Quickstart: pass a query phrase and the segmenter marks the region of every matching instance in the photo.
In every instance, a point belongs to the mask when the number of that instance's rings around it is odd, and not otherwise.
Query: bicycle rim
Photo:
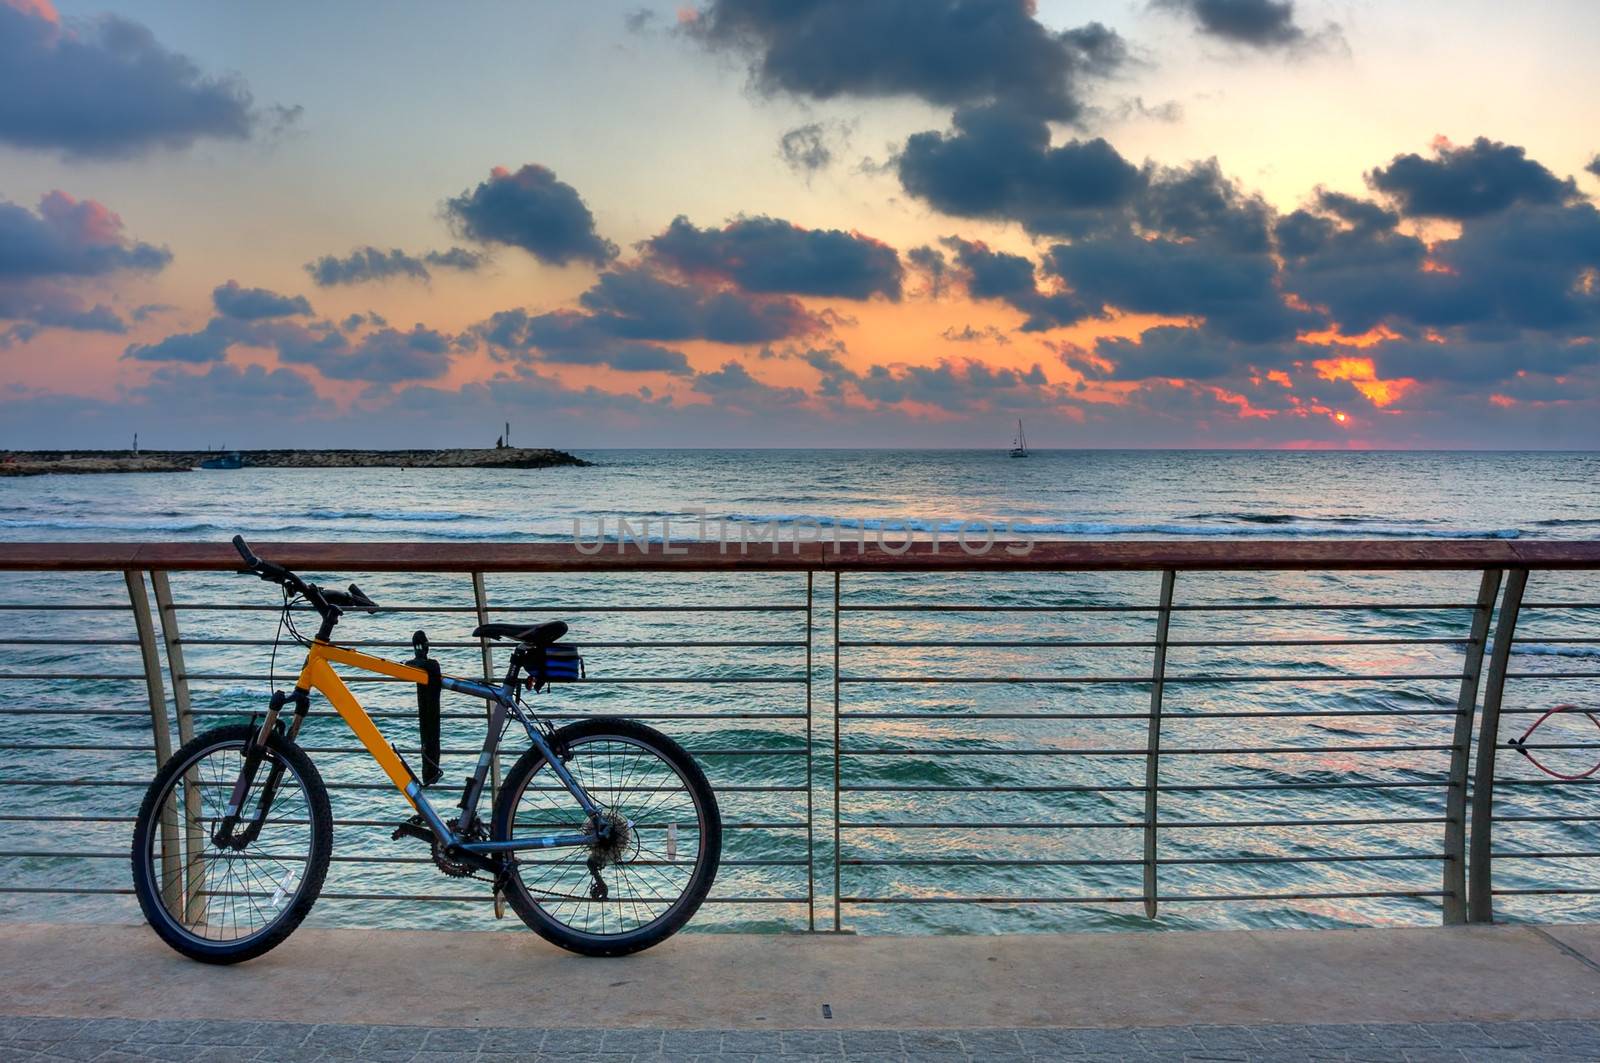
[[[607,847],[519,850],[514,873],[545,915],[568,930],[599,941],[646,931],[673,916],[702,872],[706,854],[706,810],[696,789],[668,755],[639,737],[600,734],[571,740],[566,766],[591,797],[627,834],[623,841]],[[513,838],[587,829],[587,819],[546,762],[530,774],[516,797],[509,832]],[[597,854],[603,862],[598,872],[607,889],[605,898],[595,897],[595,881],[586,863]]]
[[[249,823],[257,811],[267,780],[275,765],[283,768],[267,817],[258,836],[243,849],[219,848],[212,839],[243,764],[243,742],[232,740],[198,750],[169,781],[156,805],[158,822],[150,825],[148,842],[141,855],[158,904],[168,924],[182,936],[203,945],[244,944],[265,935],[294,908],[304,890],[315,841],[307,784],[294,767],[272,749],[265,754],[239,818],[239,830]]]

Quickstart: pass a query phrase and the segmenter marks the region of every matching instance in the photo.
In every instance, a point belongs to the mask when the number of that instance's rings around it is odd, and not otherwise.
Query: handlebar
[[[245,572],[255,574],[261,579],[279,584],[304,596],[326,620],[331,611],[354,608],[371,613],[380,607],[354,583],[349,584],[348,592],[322,589],[313,584],[307,584],[297,575],[285,567],[263,559],[256,555],[241,535],[235,535],[231,542],[245,563]]]

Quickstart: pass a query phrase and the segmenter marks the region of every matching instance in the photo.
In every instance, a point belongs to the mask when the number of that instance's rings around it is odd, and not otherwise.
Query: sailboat
[[[1009,452],[1010,458],[1028,458],[1030,454],[1026,441],[1020,417],[1017,424],[1017,432]]]

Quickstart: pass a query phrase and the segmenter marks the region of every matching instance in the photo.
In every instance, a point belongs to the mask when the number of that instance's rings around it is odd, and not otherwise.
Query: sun
[[[1348,415],[1344,412],[1341,411],[1334,414],[1334,418],[1338,423],[1343,424],[1348,421]]]

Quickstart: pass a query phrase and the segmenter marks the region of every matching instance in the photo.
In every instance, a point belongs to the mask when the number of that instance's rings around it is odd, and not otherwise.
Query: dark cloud
[[[1135,204],[1135,216],[1141,230],[1179,239],[1201,241],[1235,251],[1265,253],[1269,248],[1273,209],[1257,195],[1248,195],[1223,175],[1215,158],[1186,167],[1164,168],[1151,173]]]
[[[778,153],[780,158],[790,169],[807,177],[828,167],[832,163],[834,156],[822,123],[810,123],[787,131],[780,137]]]
[[[429,266],[447,268],[470,272],[481,268],[486,260],[483,254],[454,246],[446,251],[429,251],[419,257],[395,248],[384,251],[369,245],[355,250],[343,259],[329,254],[305,265],[305,269],[318,286],[329,286],[377,281],[398,277],[427,281],[431,279]]]
[[[1098,358],[1110,361],[1115,368],[1105,375],[1108,379],[1133,380],[1168,378],[1191,380],[1213,380],[1238,373],[1268,356],[1272,365],[1285,364],[1291,357],[1278,348],[1270,351],[1223,342],[1199,328],[1161,326],[1145,330],[1137,341],[1119,337],[1107,337],[1097,341],[1094,353]],[[1070,354],[1063,357],[1068,363],[1083,368]]]
[[[695,374],[691,385],[692,389],[713,399],[718,405],[753,411],[797,405],[807,399],[806,391],[797,387],[781,387],[771,385],[754,378],[741,363],[729,360],[717,370]]]
[[[982,243],[951,237],[942,242],[955,253],[956,264],[971,298],[979,300],[999,300],[1028,315],[1021,331],[1042,331],[1075,323],[1098,313],[1098,308],[1091,307],[1070,292],[1045,292],[1039,287],[1033,262],[1022,256],[992,250]]]
[[[935,299],[940,298],[943,293],[948,268],[948,264],[944,253],[936,248],[926,245],[910,249],[906,254],[908,261],[928,277],[928,297]]]
[[[530,163],[514,173],[497,166],[486,181],[445,202],[445,213],[464,237],[486,244],[503,244],[521,248],[542,262],[561,266],[576,261],[602,266],[618,256],[617,246],[597,234],[593,215],[573,187],[557,179],[552,170]]]
[[[423,257],[424,262],[431,266],[453,269],[465,272],[471,272],[479,269],[486,263],[486,256],[481,253],[457,247],[453,247],[443,251],[429,251]]]
[[[906,402],[929,405],[951,412],[961,412],[992,408],[997,404],[1009,408],[1049,405],[1049,381],[1038,363],[1026,371],[991,367],[980,361],[968,360],[959,365],[944,361],[935,366],[888,366],[875,364],[853,378],[856,387],[865,399],[881,406],[891,406]]]
[[[966,343],[991,342],[1001,345],[1009,345],[1010,339],[1004,332],[992,325],[977,329],[969,324],[959,329],[952,325],[943,330],[941,337],[948,341]]]
[[[197,363],[213,363],[225,361],[230,345],[237,341],[237,334],[224,319],[213,319],[205,328],[192,332],[172,334],[152,344],[131,344],[126,348],[122,357],[126,359],[142,361]]]
[[[1295,22],[1294,0],[1151,0],[1154,7],[1184,13],[1193,18],[1202,32],[1229,42],[1264,48],[1295,46],[1308,41],[1308,33]]]
[[[1083,82],[1115,70],[1126,60],[1126,47],[1115,33],[1096,23],[1058,33],[1039,23],[1030,0],[716,0],[701,7],[685,25],[686,32],[708,46],[749,56],[752,82],[767,94],[785,93],[808,98],[911,96],[951,107],[1004,100],[1048,120],[1073,121],[1082,113]]]
[[[1436,146],[1432,159],[1413,153],[1397,156],[1388,165],[1369,172],[1368,179],[1373,188],[1393,198],[1406,216],[1428,216],[1459,220],[1479,217],[1519,204],[1531,205],[1563,203],[1577,195],[1572,179],[1560,180],[1543,165],[1527,157],[1524,148],[1478,137],[1470,146],[1457,147],[1444,142]]]
[[[218,313],[226,317],[242,320],[251,320],[293,316],[308,316],[313,312],[309,302],[303,295],[286,296],[261,288],[243,288],[233,279],[213,290],[212,299]]]
[[[607,331],[606,325],[587,314],[566,310],[537,315],[515,309],[498,312],[473,329],[474,333],[491,347],[491,355],[536,358],[547,363],[602,366],[625,372],[663,372],[685,376],[691,372],[687,358],[682,352],[655,344],[621,338]]]
[[[1046,270],[1061,279],[1083,303],[1096,307],[1112,307],[1126,312],[1205,318],[1207,328],[1231,339],[1260,342],[1292,338],[1298,330],[1322,323],[1321,315],[1289,308],[1277,286],[1277,267],[1266,252],[1244,252],[1192,240],[1121,235],[1106,239],[1054,245],[1046,256]]]
[[[1600,213],[1586,201],[1564,205],[1513,206],[1491,214],[1463,219],[1459,236],[1428,246],[1416,236],[1397,230],[1395,217],[1359,200],[1325,198],[1316,205],[1287,215],[1275,227],[1284,262],[1283,287],[1314,305],[1324,306],[1347,333],[1359,333],[1382,324],[1408,337],[1424,329],[1465,329],[1469,334],[1453,338],[1488,338],[1527,329],[1571,335],[1592,330],[1600,320],[1600,294],[1589,279],[1600,266]]]
[[[702,339],[725,343],[758,343],[827,331],[827,324],[792,297],[751,294],[690,281],[681,282],[667,278],[642,265],[616,268],[601,274],[594,285],[580,296],[580,304],[592,314],[592,322],[606,333],[619,338],[663,340]]]
[[[240,367],[229,364],[217,364],[200,374],[169,366],[157,368],[146,383],[133,393],[159,411],[181,410],[202,418],[209,416],[232,423],[244,410],[253,415],[269,413],[282,417],[302,416],[329,412],[330,403],[319,397],[311,382],[302,374],[283,368],[268,370],[256,365]]]
[[[43,196],[36,212],[0,199],[0,319],[16,322],[5,331],[5,346],[26,342],[44,328],[124,333],[127,325],[111,307],[87,300],[79,289],[95,280],[122,272],[155,272],[165,267],[172,257],[168,250],[127,238],[120,217],[95,200],[79,200],[57,190]]]
[[[53,191],[42,197],[36,212],[0,199],[0,282],[43,277],[91,277],[122,270],[156,271],[171,262],[171,252],[146,243],[126,239],[120,217],[95,200],[78,200],[62,191]]]
[[[1575,341],[1531,332],[1518,332],[1493,340],[1463,339],[1446,344],[1411,341],[1387,342],[1373,353],[1386,376],[1448,382],[1473,388],[1510,387],[1525,375],[1548,378],[1560,378],[1582,369],[1600,365],[1600,343],[1591,336]]]
[[[304,323],[269,318],[247,319],[217,316],[197,331],[170,335],[155,343],[128,345],[122,357],[138,361],[193,363],[223,363],[234,345],[274,350],[283,363],[314,366],[325,378],[384,384],[437,378],[446,372],[462,342],[420,324],[405,332],[384,326],[358,334],[348,319],[344,327],[323,321]]]
[[[1072,141],[1052,147],[1049,127],[1044,121],[1012,109],[994,107],[957,111],[952,133],[929,131],[911,135],[894,164],[903,190],[937,210],[952,216],[1018,220],[1032,234],[1079,235],[1102,224],[1103,214],[1126,207],[1142,188],[1144,175],[1102,138]]]
[[[0,141],[26,148],[58,150],[70,156],[118,157],[137,154],[153,148],[184,148],[200,138],[246,139],[262,124],[294,112],[281,109],[265,116],[254,109],[248,89],[236,78],[204,75],[191,59],[164,48],[144,25],[109,14],[63,26],[47,4],[25,5],[0,4]]]
[[[284,330],[272,336],[280,359],[286,362],[313,365],[323,376],[333,379],[388,383],[433,379],[443,375],[452,361],[454,346],[450,336],[417,324],[409,333],[386,327],[367,333],[354,340],[336,330]]]
[[[1600,178],[1600,154],[1597,154],[1585,167],[1586,171]]]
[[[730,283],[747,292],[865,299],[878,294],[897,301],[902,293],[903,268],[894,249],[867,236],[835,230],[808,230],[771,217],[739,218],[721,229],[699,229],[681,215],[663,232],[640,245],[652,261],[690,277],[715,278]]]

